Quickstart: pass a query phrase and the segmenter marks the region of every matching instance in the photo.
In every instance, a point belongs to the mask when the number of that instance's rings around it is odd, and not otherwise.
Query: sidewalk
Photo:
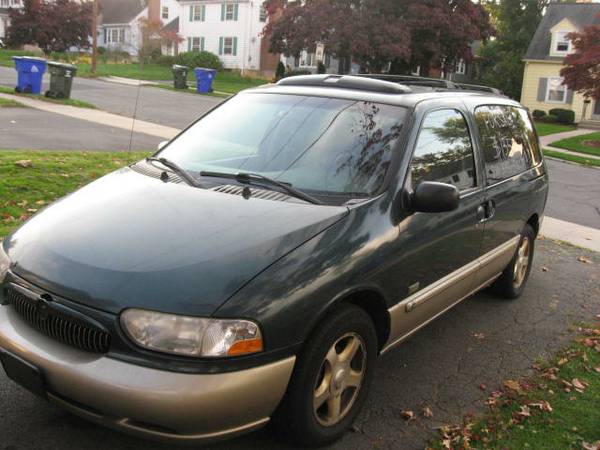
[[[122,129],[135,133],[141,133],[166,139],[170,139],[177,135],[180,131],[179,129],[156,124],[98,110],[88,109],[46,102],[25,97],[6,94],[0,94],[0,98],[14,100],[28,107],[73,118]]]
[[[600,252],[600,230],[549,217],[545,217],[539,234],[550,239],[558,240],[566,242],[576,246],[592,250],[596,252]]]

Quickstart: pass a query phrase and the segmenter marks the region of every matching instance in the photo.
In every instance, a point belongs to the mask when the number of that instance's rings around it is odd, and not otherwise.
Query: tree
[[[496,87],[512,98],[520,100],[524,69],[524,56],[543,15],[543,11],[550,0],[503,0],[499,2],[494,0],[488,2],[486,6],[490,14],[496,30],[496,39],[485,42],[479,51],[478,67],[479,75],[477,81],[483,84]]]
[[[564,84],[572,90],[582,94],[587,98],[600,99],[600,25],[587,26],[581,33],[572,33],[568,35],[573,45],[575,52],[567,56],[564,61],[565,67],[561,70],[560,74],[564,79]],[[596,17],[600,20],[600,14]]]
[[[89,36],[92,30],[92,5],[87,2],[80,4],[72,0],[57,0],[53,2],[45,2],[41,0],[25,0],[23,9],[11,9],[9,14],[11,23],[8,29],[8,45],[16,47],[27,44],[39,46],[46,55],[52,52],[64,52],[71,47],[86,48],[90,46]]]
[[[165,30],[163,22],[160,20],[152,20],[145,18],[140,18],[141,44],[139,51],[140,64],[142,68],[146,59],[161,54],[161,45],[163,44],[167,45],[170,44],[176,47],[184,40],[176,31]]]
[[[491,30],[486,11],[479,5],[469,0],[308,0],[285,5],[282,0],[268,0],[267,9],[271,18],[263,33],[271,39],[271,51],[296,56],[303,50],[312,50],[318,42],[324,44],[329,54],[340,59],[351,58],[360,64],[363,71],[378,72],[390,62],[404,70],[421,65],[426,72],[430,65],[440,67],[443,61],[451,63],[458,59],[468,57],[469,44],[475,39],[486,39]]]

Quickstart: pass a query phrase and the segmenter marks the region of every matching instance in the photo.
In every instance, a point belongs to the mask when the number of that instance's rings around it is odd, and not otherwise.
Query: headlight
[[[2,247],[2,243],[0,241],[0,284],[3,282],[9,269],[10,261],[8,257],[4,251]]]
[[[128,309],[121,314],[121,323],[127,335],[137,344],[148,349],[171,354],[199,357],[218,357],[237,356],[260,352],[263,348],[262,336],[258,325],[248,320],[210,319],[175,315],[136,309]]]

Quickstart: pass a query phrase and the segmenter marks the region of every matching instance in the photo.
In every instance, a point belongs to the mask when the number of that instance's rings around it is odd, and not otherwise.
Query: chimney
[[[161,20],[161,0],[148,0],[148,18],[150,22],[160,22]]]

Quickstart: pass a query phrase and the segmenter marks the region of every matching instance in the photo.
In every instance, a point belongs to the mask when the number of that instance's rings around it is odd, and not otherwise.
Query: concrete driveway
[[[566,344],[570,336],[569,326],[581,320],[589,320],[600,311],[600,255],[545,240],[537,241],[536,259],[529,284],[522,298],[515,301],[500,300],[485,291],[464,302],[434,322],[380,360],[368,401],[352,432],[328,449],[423,449],[428,440],[436,435],[435,427],[451,422],[456,423],[464,413],[485,411],[484,399],[505,380],[525,374],[537,357],[547,357]],[[88,423],[36,398],[7,379],[2,372],[0,376],[0,449],[20,450],[48,448],[89,450],[103,448],[118,450],[166,450],[174,447],[141,441]],[[291,449],[267,428],[235,440],[203,448],[218,450],[265,449]],[[401,410],[414,410],[420,417],[406,423],[401,416]],[[425,419],[418,414],[423,406],[431,407],[434,419]],[[585,264],[576,260],[583,254],[592,260],[594,264]],[[480,389],[481,383],[487,386],[485,390]]]

